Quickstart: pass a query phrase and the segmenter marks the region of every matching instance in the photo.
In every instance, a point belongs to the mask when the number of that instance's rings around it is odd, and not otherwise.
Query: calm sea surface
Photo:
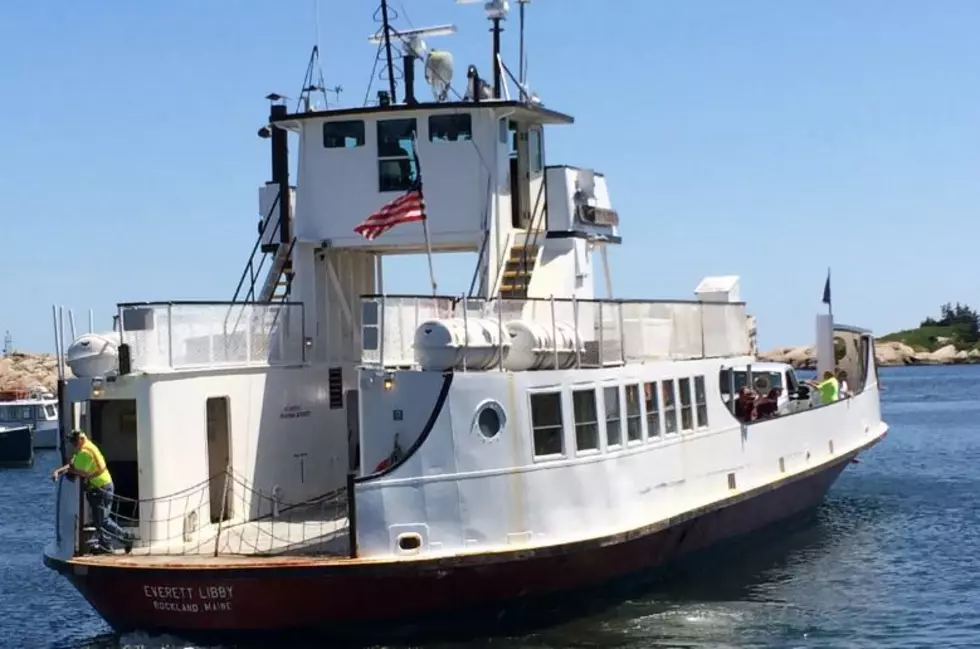
[[[734,557],[681,583],[666,584],[643,599],[627,602],[601,615],[525,637],[473,641],[469,647],[613,647],[626,649],[652,647],[980,647],[980,366],[882,369],[884,415],[892,428],[886,439],[843,473],[812,526]],[[53,453],[45,453],[33,470],[0,470],[0,647],[21,648],[188,647],[181,641],[132,635],[116,639],[65,581],[43,567],[40,553],[53,527],[53,490],[47,476],[58,460]]]

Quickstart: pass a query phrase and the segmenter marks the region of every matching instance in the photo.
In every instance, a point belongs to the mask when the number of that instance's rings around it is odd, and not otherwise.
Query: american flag
[[[425,220],[425,205],[420,183],[416,183],[416,185],[406,193],[388,203],[371,215],[363,222],[353,230],[368,240],[372,240],[399,224]]]

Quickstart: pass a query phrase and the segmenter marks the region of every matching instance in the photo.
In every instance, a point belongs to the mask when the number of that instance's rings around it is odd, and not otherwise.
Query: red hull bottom
[[[73,564],[46,558],[46,564],[64,574],[116,631],[140,631],[196,637],[227,637],[242,633],[300,631],[347,635],[425,635],[428,621],[442,632],[446,620],[465,621],[470,635],[483,618],[498,628],[506,620],[534,625],[535,613],[545,613],[558,596],[580,604],[623,583],[643,583],[680,559],[814,511],[852,456],[734,499],[719,507],[692,512],[648,533],[629,534],[610,539],[522,552],[405,563],[318,563],[313,561],[231,568],[211,564],[155,567],[99,563]]]

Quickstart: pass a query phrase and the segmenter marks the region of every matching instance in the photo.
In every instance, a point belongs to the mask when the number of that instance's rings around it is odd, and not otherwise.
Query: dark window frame
[[[473,140],[472,115],[466,112],[462,113],[454,113],[430,115],[428,119],[428,138],[430,142],[443,143],[471,142]],[[454,131],[457,136],[455,140],[447,136]],[[447,137],[436,137],[443,134]]]
[[[564,434],[564,407],[561,390],[539,390],[529,393],[528,403],[532,437],[532,449],[533,457],[537,460],[557,459],[566,456]],[[557,423],[550,421],[539,423],[534,414],[542,412],[537,410],[535,402],[536,398],[554,398],[557,405]],[[559,451],[539,452],[539,433],[544,433],[550,437],[542,441],[542,445],[549,445],[555,438],[555,432],[559,443]]]
[[[366,128],[364,120],[346,120],[342,121],[332,121],[324,123],[322,129],[322,138],[324,148],[333,149],[351,149],[365,146],[366,142]],[[341,133],[345,127],[352,128],[353,134],[342,135]],[[355,143],[353,146],[348,145],[346,141],[342,141],[341,138],[352,138]],[[334,133],[327,133],[332,129],[338,131]]]
[[[418,171],[411,145],[412,134],[418,141],[418,120],[414,118],[394,118],[376,121],[376,151],[378,162],[378,174],[379,192],[405,192],[411,189],[418,179]],[[386,128],[393,128],[400,123],[402,127],[395,130],[397,137],[393,138]]]

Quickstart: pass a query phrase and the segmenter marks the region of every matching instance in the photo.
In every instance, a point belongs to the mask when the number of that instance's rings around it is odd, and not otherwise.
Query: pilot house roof
[[[273,121],[287,128],[298,128],[298,126],[289,123],[301,120],[359,116],[365,117],[421,111],[450,111],[471,110],[483,108],[503,108],[514,109],[514,118],[518,120],[525,119],[531,122],[543,124],[571,124],[575,122],[572,116],[537,105],[514,100],[498,100],[486,99],[479,102],[468,101],[446,102],[422,102],[411,104],[394,104],[386,106],[368,106],[304,112],[287,114]]]

